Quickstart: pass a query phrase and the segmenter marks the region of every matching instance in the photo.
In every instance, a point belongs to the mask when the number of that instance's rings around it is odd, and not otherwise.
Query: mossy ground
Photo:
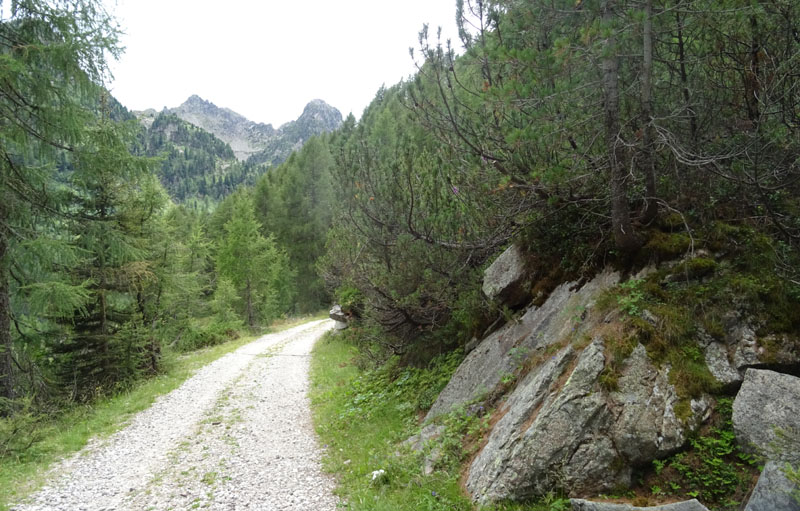
[[[698,497],[711,509],[737,509],[759,473],[752,460],[738,450],[730,422],[731,389],[724,389],[708,370],[699,340],[703,338],[724,342],[731,322],[746,321],[754,326],[766,361],[780,349],[774,334],[783,335],[780,339],[796,339],[800,324],[800,287],[777,271],[780,261],[774,241],[746,227],[714,223],[693,238],[694,253],[690,253],[690,237],[684,233],[655,233],[648,243],[650,256],[660,263],[656,269],[638,278],[631,278],[605,294],[598,302],[601,313],[610,314],[621,326],[617,336],[605,336],[611,355],[601,378],[601,385],[614,391],[623,362],[637,343],[642,343],[654,364],[660,367],[670,366],[669,377],[680,399],[674,410],[679,419],[688,420],[691,415],[690,400],[708,394],[716,400],[716,410],[710,422],[694,433],[686,450],[640,471],[637,486],[625,496],[643,506],[670,499]]]

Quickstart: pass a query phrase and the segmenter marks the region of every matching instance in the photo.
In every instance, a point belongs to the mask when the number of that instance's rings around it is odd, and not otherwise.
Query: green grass
[[[311,396],[315,425],[322,444],[326,445],[325,468],[336,475],[339,483],[338,492],[341,499],[349,504],[348,509],[361,510],[406,510],[471,509],[469,502],[462,494],[459,487],[457,474],[438,472],[429,477],[422,476],[418,461],[413,455],[405,454],[396,457],[397,444],[412,434],[417,426],[416,414],[413,406],[403,396],[388,392],[387,385],[375,382],[379,377],[376,372],[363,372],[355,366],[356,348],[339,337],[327,335],[315,346],[311,363]],[[386,477],[382,482],[372,483],[370,474],[377,470],[386,470]]]
[[[0,459],[0,511],[4,511],[34,491],[43,484],[48,467],[56,461],[81,449],[92,436],[107,436],[123,428],[134,414],[149,407],[158,397],[175,389],[202,367],[254,340],[261,335],[287,329],[306,322],[326,317],[321,312],[312,316],[280,320],[260,334],[244,336],[226,343],[184,354],[166,353],[163,360],[164,372],[157,376],[140,382],[131,388],[113,396],[100,399],[90,405],[77,406],[62,414],[37,424],[37,436],[41,439],[16,458],[8,457]]]
[[[422,410],[431,405],[430,394],[435,395],[447,381],[460,360],[459,354],[436,358],[426,369],[400,367],[394,358],[381,367],[367,371],[359,369],[357,347],[347,339],[351,334],[337,336],[327,335],[314,347],[311,364],[311,398],[315,427],[326,452],[323,462],[326,470],[334,474],[338,483],[337,494],[350,510],[400,511],[407,510],[471,510],[475,508],[460,483],[463,470],[488,427],[489,416],[478,417],[463,410],[452,413],[441,420],[446,429],[438,444],[443,453],[430,476],[423,475],[422,457],[399,444],[417,431]],[[566,500],[550,496],[547,502],[499,505],[491,509],[504,510],[565,510]],[[378,470],[385,470],[385,477],[373,483],[371,473]]]

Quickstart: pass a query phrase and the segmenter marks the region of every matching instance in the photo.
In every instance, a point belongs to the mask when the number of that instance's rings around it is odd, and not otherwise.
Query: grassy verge
[[[31,493],[43,483],[47,468],[54,462],[81,449],[92,436],[107,436],[122,428],[134,414],[149,407],[158,397],[175,389],[202,367],[254,340],[260,335],[280,331],[316,319],[321,319],[325,316],[321,313],[313,316],[280,320],[261,334],[244,336],[226,343],[184,354],[166,353],[163,362],[164,372],[114,396],[101,399],[90,405],[76,407],[58,416],[37,425],[40,441],[35,443],[21,456],[14,458],[7,457],[0,460],[0,511],[5,511],[12,505]]]
[[[462,470],[476,449],[488,426],[490,415],[479,415],[467,409],[454,412],[440,420],[445,431],[436,443],[417,453],[401,444],[406,439],[419,431],[421,412],[430,406],[460,360],[458,354],[437,358],[425,369],[401,367],[392,359],[382,367],[370,370],[360,370],[357,363],[359,354],[350,338],[357,333],[337,336],[327,335],[316,345],[311,362],[311,398],[316,430],[327,450],[324,460],[325,468],[336,476],[338,483],[338,495],[350,510],[473,510],[474,506],[461,488]],[[548,502],[500,505],[492,509],[513,510],[557,510],[567,502],[553,496]],[[434,448],[438,450],[430,476],[423,473],[424,458]],[[373,480],[373,472],[385,471]]]

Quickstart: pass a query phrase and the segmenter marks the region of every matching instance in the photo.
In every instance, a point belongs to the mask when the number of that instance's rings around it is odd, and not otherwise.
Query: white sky
[[[299,116],[309,100],[319,98],[339,109],[345,117],[350,111],[358,118],[382,84],[393,85],[415,71],[407,48],[418,48],[417,35],[425,22],[429,23],[431,37],[435,39],[437,26],[443,26],[443,39],[458,40],[455,25],[455,0],[406,0],[401,2],[384,0],[226,0],[105,0],[126,34],[121,38],[126,51],[119,61],[111,64],[114,77],[110,90],[129,109],[176,107],[193,94],[235,111],[256,122],[272,123],[276,127]]]

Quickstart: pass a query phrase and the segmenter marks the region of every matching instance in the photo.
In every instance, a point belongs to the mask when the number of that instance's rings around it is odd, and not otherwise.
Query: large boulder
[[[347,316],[342,309],[340,305],[336,304],[329,310],[329,316],[334,322],[334,331],[340,331],[348,328]]]
[[[745,511],[800,511],[800,501],[796,500],[800,497],[800,488],[788,479],[784,471],[785,463],[771,461],[766,463],[757,483],[746,506]]]
[[[620,504],[600,502],[596,502],[580,499],[571,499],[570,502],[572,507],[572,511],[708,511],[708,509],[698,501],[694,499],[687,501],[672,503],[649,507],[638,507],[627,504]]]
[[[523,252],[517,245],[512,245],[506,250],[486,269],[482,288],[485,295],[489,298],[508,306],[517,306],[529,295],[526,283],[527,272]]]
[[[521,500],[532,496],[543,495],[555,488],[567,487],[582,492],[601,492],[629,483],[631,469],[622,462],[609,436],[604,434],[613,422],[613,416],[602,393],[597,391],[597,379],[605,365],[603,343],[596,339],[578,356],[574,364],[569,363],[576,357],[571,347],[565,348],[530,374],[511,395],[505,413],[492,430],[487,443],[470,466],[466,486],[473,499],[483,504],[504,499]]]
[[[329,311],[329,317],[335,321],[342,322],[347,322],[347,316],[344,312],[339,304],[335,304]]]
[[[502,416],[489,434],[488,442],[472,463],[466,485],[474,500],[484,503],[506,499],[519,500],[543,495],[557,487],[570,495],[603,492],[631,485],[631,468],[666,456],[682,447],[687,436],[687,426],[675,416],[674,407],[680,398],[668,379],[669,367],[658,369],[651,364],[643,345],[638,345],[623,365],[615,391],[609,392],[600,385],[599,378],[606,364],[603,338],[597,338],[579,354],[572,346],[567,346],[534,368],[514,390],[499,412]],[[689,427],[696,426],[708,415],[709,405],[702,399],[692,403]]]
[[[427,414],[427,421],[449,411],[454,407],[478,400],[490,394],[506,376],[514,373],[526,359],[544,351],[547,347],[570,338],[577,338],[594,326],[593,319],[589,313],[597,298],[604,292],[619,282],[619,273],[606,271],[582,286],[570,281],[557,287],[540,307],[533,306],[527,310],[519,320],[510,322],[481,341],[466,357]]]
[[[733,426],[738,442],[743,449],[772,460],[789,462],[795,464],[800,463],[800,378],[793,376],[768,370],[748,369],[741,387],[734,401],[733,408]]]

